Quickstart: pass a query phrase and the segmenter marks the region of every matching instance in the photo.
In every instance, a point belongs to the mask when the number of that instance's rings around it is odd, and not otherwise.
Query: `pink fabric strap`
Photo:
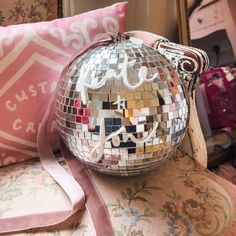
[[[85,202],[85,196],[83,191],[81,187],[75,179],[64,169],[61,166],[57,161],[53,153],[48,139],[47,130],[47,125],[50,114],[53,106],[54,100],[54,95],[50,101],[45,114],[39,130],[38,137],[38,143],[40,159],[43,166],[47,171],[62,188],[65,192],[69,198],[72,206],[71,210],[65,211],[46,213],[34,214],[22,216],[0,219],[0,233],[9,232],[13,232],[39,227],[43,227],[57,224],[64,221],[73,214],[84,206]]]
[[[85,197],[84,190],[86,194],[86,205],[91,215],[97,236],[112,236],[114,235],[108,212],[104,203],[87,171],[84,167],[69,151],[63,142],[61,140],[61,147],[72,173],[74,177],[67,172],[58,162],[55,157],[50,146],[47,133],[47,125],[54,106],[54,96],[52,96],[42,121],[38,134],[38,149],[41,162],[44,168],[62,188],[67,195],[71,203],[71,209],[66,211],[61,211],[26,215],[22,216],[5,218],[0,219],[0,233],[15,232],[35,228],[55,225],[64,221],[76,212],[84,207],[85,203]],[[106,34],[106,37],[103,36],[99,42],[91,44],[80,53],[78,53],[69,60],[69,64],[76,56],[80,55],[89,49],[96,46],[110,42],[115,39],[110,34],[108,39]],[[63,74],[67,68],[66,66],[62,74]]]
[[[73,155],[68,149],[62,140],[60,140],[61,149],[65,159],[74,177],[80,184],[85,192],[86,196],[86,207],[88,210],[91,216],[97,235],[106,236],[112,236],[114,235],[112,225],[110,220],[108,211],[104,202],[102,198],[96,188],[95,184],[94,184],[92,179],[88,172],[81,162],[77,159]]]

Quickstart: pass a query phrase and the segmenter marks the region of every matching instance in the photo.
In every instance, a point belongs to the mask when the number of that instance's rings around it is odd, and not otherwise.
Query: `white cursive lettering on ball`
[[[122,108],[121,108],[123,105],[125,101],[125,99],[121,99],[120,95],[118,95],[116,102],[113,103],[113,105],[117,105],[118,109],[118,110],[122,110]]]
[[[122,79],[125,86],[130,89],[133,90],[137,88],[145,82],[151,82],[158,77],[158,73],[157,73],[153,76],[151,78],[147,78],[147,67],[143,66],[139,69],[138,74],[139,81],[134,85],[131,85],[128,80],[127,71],[128,68],[133,66],[134,65],[136,61],[135,59],[129,62],[128,63],[128,59],[127,54],[124,58],[124,61],[122,65],[120,73],[117,75],[115,70],[114,69],[110,69],[106,72],[104,77],[97,83],[91,84],[86,83],[86,81],[89,81],[91,77],[92,67],[92,65],[89,65],[83,64],[80,71],[79,82],[77,86],[78,91],[80,91],[81,97],[83,104],[87,104],[88,97],[88,93],[87,90],[90,89],[98,89],[104,86],[107,81],[113,79],[119,80]]]
[[[112,140],[112,144],[117,147],[118,146],[120,145],[120,139],[119,134],[122,134],[123,139],[123,142],[127,143],[128,139],[137,144],[143,144],[150,140],[154,135],[159,125],[158,121],[154,123],[154,126],[151,132],[145,138],[139,139],[135,138],[135,137],[133,134],[129,133],[126,132],[126,130],[125,126],[123,126],[118,130],[117,131],[112,133],[106,137],[105,134],[105,128],[104,121],[105,120],[101,119],[100,126],[100,130],[99,141],[96,145],[91,151],[89,155],[90,161],[95,162],[96,162],[100,161],[103,155],[104,151],[105,142]],[[98,154],[96,151],[98,148]],[[95,155],[93,154],[97,153],[97,155]]]

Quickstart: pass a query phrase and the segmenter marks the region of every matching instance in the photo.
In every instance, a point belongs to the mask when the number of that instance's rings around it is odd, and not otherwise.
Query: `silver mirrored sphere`
[[[59,81],[56,93],[56,118],[60,135],[72,153],[88,167],[107,174],[128,176],[146,172],[160,165],[177,148],[185,134],[189,113],[184,87],[179,76],[172,63],[152,48],[131,37],[93,48],[73,60]]]

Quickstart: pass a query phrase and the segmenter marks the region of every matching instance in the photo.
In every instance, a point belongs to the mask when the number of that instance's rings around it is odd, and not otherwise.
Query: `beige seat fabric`
[[[94,172],[90,172],[93,179],[108,208],[116,235],[138,236],[177,235],[236,235],[236,213],[235,209],[236,199],[236,187],[223,179],[214,175],[201,166],[195,161],[183,155],[179,152],[171,157],[170,161],[148,174],[144,174],[136,177],[123,178],[117,177],[108,177]],[[68,200],[60,188],[43,169],[39,161],[34,160],[1,168],[0,177],[0,203],[0,213],[1,217],[13,216],[17,215],[49,211],[69,208],[69,204]],[[39,235],[86,235],[91,236],[95,234],[91,220],[87,211],[83,210],[68,221],[55,227],[49,227],[45,229],[28,231],[19,235],[27,236],[32,234]],[[65,163],[62,160],[62,164],[66,167]]]

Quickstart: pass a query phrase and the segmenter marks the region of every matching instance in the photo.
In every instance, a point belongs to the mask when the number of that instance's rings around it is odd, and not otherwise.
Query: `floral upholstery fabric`
[[[230,183],[213,174],[202,167],[195,161],[183,155],[178,151],[169,161],[162,165],[152,172],[134,177],[109,177],[91,171],[90,173],[95,183],[107,206],[115,232],[117,236],[132,236],[183,235],[236,235],[236,187]],[[44,170],[38,160],[29,161],[0,168],[0,217],[7,217],[31,213],[64,210],[69,208],[69,202],[65,195],[60,188]],[[91,236],[95,234],[91,220],[86,208],[65,222],[56,226],[40,229],[36,229],[17,234],[5,234],[8,235],[20,235],[24,236],[33,235],[86,235]],[[66,169],[67,167],[62,158],[61,163]]]
[[[6,26],[11,24],[30,23],[42,21],[48,21],[57,18],[61,13],[62,9],[60,9],[61,5],[60,2],[62,1],[54,0],[33,0],[35,1],[29,0],[11,0],[9,1],[0,1],[0,26]]]

